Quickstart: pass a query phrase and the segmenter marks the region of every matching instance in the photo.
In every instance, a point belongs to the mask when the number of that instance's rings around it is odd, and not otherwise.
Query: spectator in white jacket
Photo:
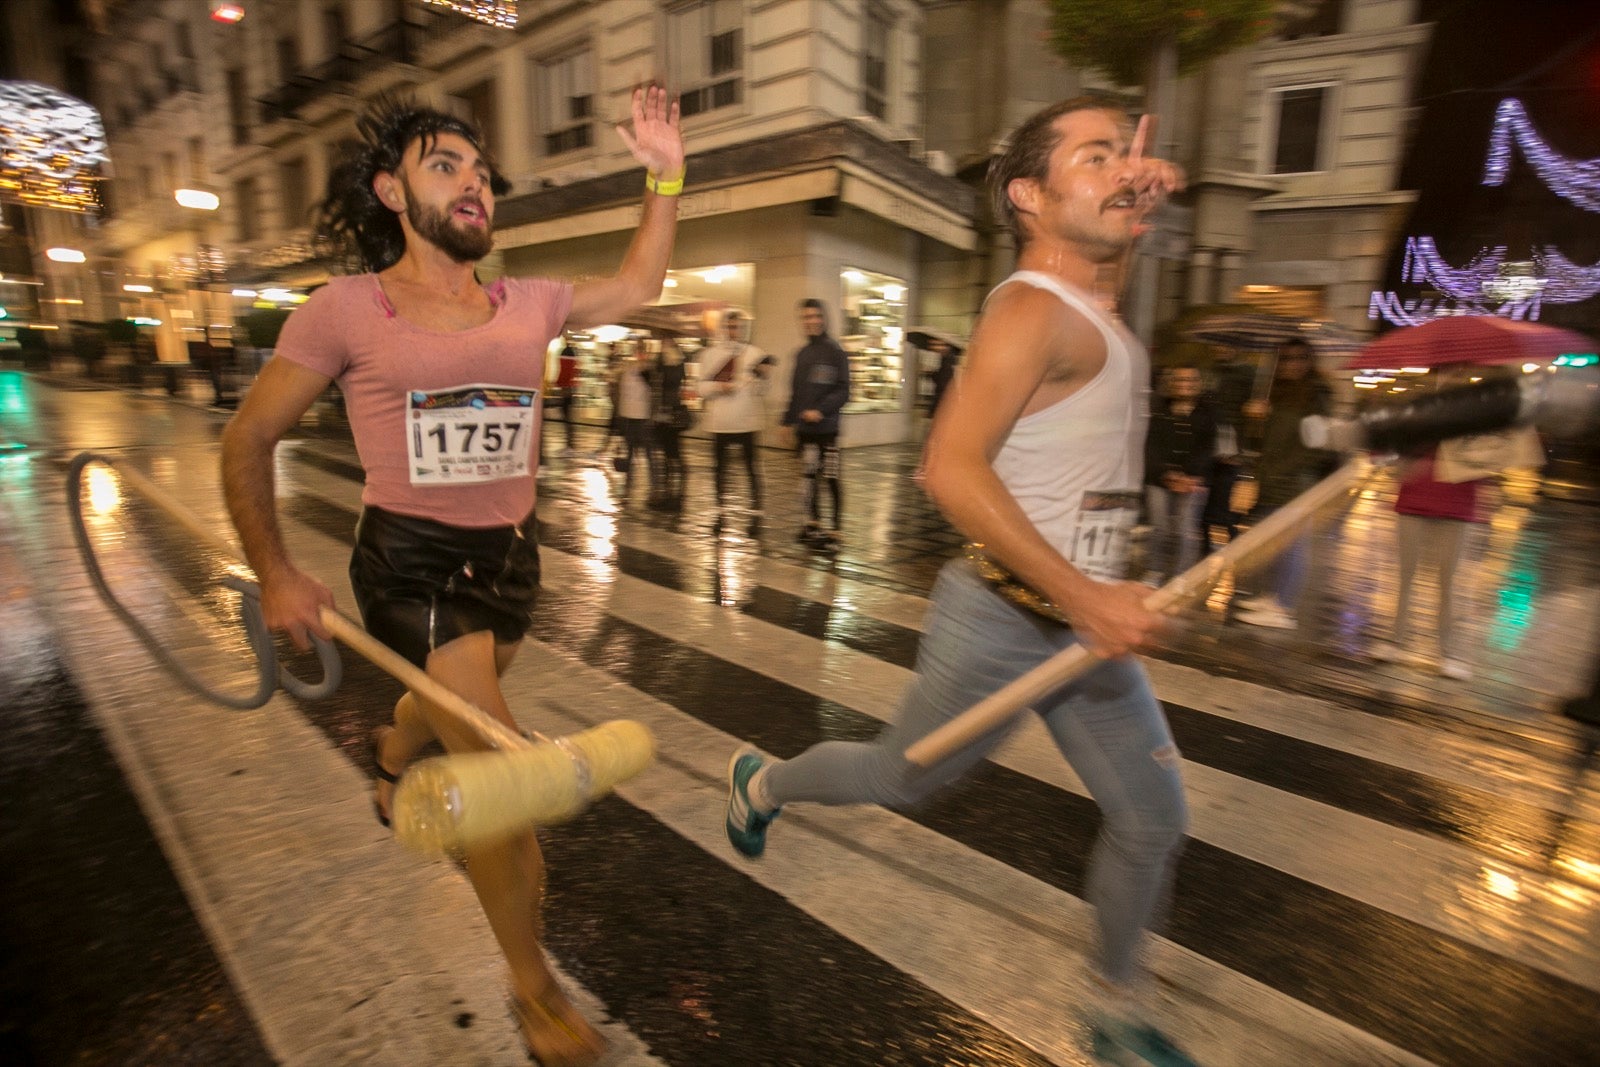
[[[749,483],[750,508],[757,518],[762,512],[762,483],[756,455],[756,439],[766,420],[764,401],[768,377],[775,362],[772,357],[744,340],[747,319],[738,309],[729,309],[721,322],[722,340],[705,348],[700,357],[697,391],[703,402],[701,426],[711,435],[713,446],[715,495],[719,512],[726,504],[729,457],[735,448],[742,450]]]

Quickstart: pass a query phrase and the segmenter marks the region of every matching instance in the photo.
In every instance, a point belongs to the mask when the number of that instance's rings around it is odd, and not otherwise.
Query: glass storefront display
[[[639,309],[622,322],[567,335],[579,357],[579,382],[576,404],[581,418],[609,419],[611,369],[615,361],[640,349],[658,353],[665,339],[670,339],[684,354],[688,382],[696,378],[697,355],[714,329],[721,311],[735,306],[749,313],[754,295],[754,265],[746,263],[669,270],[659,299]],[[698,408],[698,398],[689,398],[690,408]]]
[[[841,271],[843,320],[840,342],[850,356],[852,368],[851,400],[845,411],[875,411],[898,410],[901,406],[906,377],[903,358],[907,286],[904,280],[883,274],[847,267]]]

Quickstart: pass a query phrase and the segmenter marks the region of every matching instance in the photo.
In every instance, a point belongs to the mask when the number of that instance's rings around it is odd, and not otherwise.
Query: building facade
[[[337,267],[317,257],[310,215],[360,108],[384,91],[402,91],[478,122],[513,189],[497,207],[497,247],[484,272],[582,277],[615,270],[638,218],[642,176],[611,127],[627,117],[633,86],[656,78],[680,95],[689,160],[678,241],[663,306],[618,327],[659,337],[680,334],[689,353],[721,307],[738,306],[754,319],[753,341],[786,361],[801,343],[794,309],[801,298],[818,297],[830,305],[833,331],[853,354],[855,386],[843,433],[849,444],[898,440],[910,434],[919,378],[905,361],[903,335],[924,303],[924,273],[976,248],[972,190],[929,164],[923,151],[923,0],[521,0],[515,29],[490,27],[418,0],[251,0],[238,24],[213,23],[206,6],[181,0],[105,3],[94,48],[96,102],[107,117],[116,178],[99,248],[148,298],[191,324],[241,312],[268,290],[304,291]],[[599,401],[602,354],[636,339],[611,332],[574,339],[594,360],[590,398]],[[190,187],[215,193],[221,205],[212,213],[179,207],[173,191]]]
[[[1191,305],[1246,303],[1290,314],[1332,319],[1355,329],[1367,329],[1367,299],[1415,193],[1396,186],[1413,114],[1413,90],[1430,32],[1413,0],[1300,0],[1280,5],[1276,31],[1250,47],[1218,58],[1178,82],[1175,113],[1160,117],[1157,151],[1185,167],[1190,187],[1167,208],[1143,247],[1155,261],[1152,322],[1166,322]],[[989,160],[1021,118],[1049,102],[1091,91],[1117,93],[1137,112],[1143,91],[1112,85],[1098,72],[1072,69],[1048,49],[1049,14],[1041,0],[947,0],[927,6],[927,146],[952,158],[962,176],[977,187]],[[1012,243],[983,216],[979,219],[980,253],[968,265],[969,285],[978,296],[1012,269]]]
[[[100,300],[168,323],[163,358],[181,354],[183,339],[239,317],[265,294],[302,293],[339,267],[319,258],[311,240],[312,210],[360,109],[383,91],[401,91],[479,122],[513,190],[497,206],[497,246],[484,271],[582,278],[615,269],[638,218],[641,175],[610,126],[626,117],[632,87],[654,78],[681,95],[689,171],[672,271],[659,306],[602,334],[574,338],[591,363],[585,400],[602,409],[604,355],[641,339],[677,336],[689,355],[728,305],[753,316],[752,341],[786,361],[800,344],[794,306],[803,297],[823,298],[857,372],[843,438],[856,445],[912,436],[924,380],[904,333],[918,324],[966,334],[987,290],[1011,269],[1015,252],[991,221],[981,179],[1015,123],[1045,103],[1092,89],[1139,99],[1093,71],[1073,70],[1048,50],[1048,11],[1042,0],[521,0],[515,29],[486,26],[422,0],[248,0],[239,23],[213,22],[209,5],[183,0],[89,0],[96,33],[86,47],[113,159],[107,213],[95,232]],[[1240,301],[1364,328],[1367,302],[1412,194],[1394,187],[1411,115],[1411,89],[1428,35],[1414,0],[1300,0],[1282,5],[1280,32],[1180,80],[1175,114],[1163,117],[1160,148],[1186,168],[1191,188],[1162,213],[1141,279],[1145,332],[1191,305]],[[183,187],[216,195],[215,211],[180,206],[173,194]]]

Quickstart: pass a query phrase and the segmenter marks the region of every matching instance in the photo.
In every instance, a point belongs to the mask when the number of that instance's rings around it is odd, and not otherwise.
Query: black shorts
[[[461,636],[488,629],[500,645],[519,641],[528,630],[540,580],[535,518],[531,515],[521,525],[482,529],[460,528],[367,506],[362,512],[348,574],[366,630],[418,667],[425,667],[430,652]]]

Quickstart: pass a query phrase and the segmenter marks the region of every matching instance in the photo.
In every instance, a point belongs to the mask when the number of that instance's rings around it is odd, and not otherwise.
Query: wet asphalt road
[[[1381,500],[1355,509],[1332,529],[1315,642],[1245,632],[1219,611],[1200,611],[1161,655],[1176,670],[1197,666],[1221,681],[1159,690],[1204,802],[1216,775],[1269,802],[1222,813],[1186,847],[1167,938],[1228,977],[1204,994],[1227,1002],[1247,980],[1392,1049],[1438,1063],[1580,1063],[1600,1047],[1600,771],[1573,763],[1581,735],[1550,712],[1593,648],[1594,525],[1582,506],[1538,501],[1491,531],[1479,550],[1478,683],[1456,688],[1422,670],[1375,666],[1360,656],[1391,591],[1360,553],[1381,556]],[[6,1005],[0,1024],[0,1061],[23,1063],[264,1063],[283,1058],[282,1020],[247,1008],[251,978],[199,912],[107,740],[78,654],[79,581],[65,582],[62,468],[77,450],[108,449],[174,486],[213,486],[218,414],[98,389],[62,389],[0,371],[0,476],[0,682],[12,731],[0,763]],[[913,662],[916,618],[868,602],[921,593],[956,542],[907,479],[915,452],[873,449],[852,458],[846,551],[827,562],[794,545],[792,501],[770,512],[759,538],[712,529],[703,467],[682,517],[619,504],[613,476],[557,458],[540,490],[548,571],[533,643],[681,717],[785,756],[819,740],[871,737],[879,717],[845,696],[875,663],[891,673]],[[619,796],[546,837],[551,868],[550,947],[566,969],[656,1060],[676,1064],[1077,1063],[1032,1027],[974,1009],[983,999],[905,962],[914,947],[889,947],[841,924],[815,894],[835,893],[823,868],[803,885],[777,884],[708,849],[653,803]],[[995,765],[895,825],[1065,900],[1078,896],[1095,817],[1087,799],[1024,764]],[[238,644],[214,586],[217,564],[133,502],[98,526],[127,578],[144,565],[195,606],[186,622],[226,651]],[[334,441],[287,448],[282,466],[285,520],[327,543],[330,559],[347,550],[357,503],[350,454]],[[347,681],[336,697],[293,710],[365,774],[364,740],[397,691],[376,669],[347,661]],[[739,619],[704,641],[644,617],[656,596]],[[1478,879],[1391,903],[1382,882],[1428,886],[1433,854],[1480,869]],[[121,681],[154,701],[172,684],[152,668],[133,666]],[[1220,1034],[1212,1062],[1255,1062],[1248,1037]],[[951,878],[948,899],[981,898],[1001,885]],[[1352,869],[1359,891],[1317,873],[1319,861]],[[780,669],[784,656],[820,655],[809,675]],[[1060,962],[1019,957],[1020,981]],[[764,456],[770,481],[781,485],[789,458]],[[1314,724],[1330,717],[1348,739],[1332,745]],[[906,914],[896,936],[915,942],[920,915]],[[1369,856],[1347,821],[1385,843]],[[697,756],[682,763],[691,780],[707,779]],[[1234,713],[1235,702],[1265,707],[1267,716]],[[1445,773],[1415,749],[1431,747]],[[1294,823],[1307,810],[1327,823]]]

